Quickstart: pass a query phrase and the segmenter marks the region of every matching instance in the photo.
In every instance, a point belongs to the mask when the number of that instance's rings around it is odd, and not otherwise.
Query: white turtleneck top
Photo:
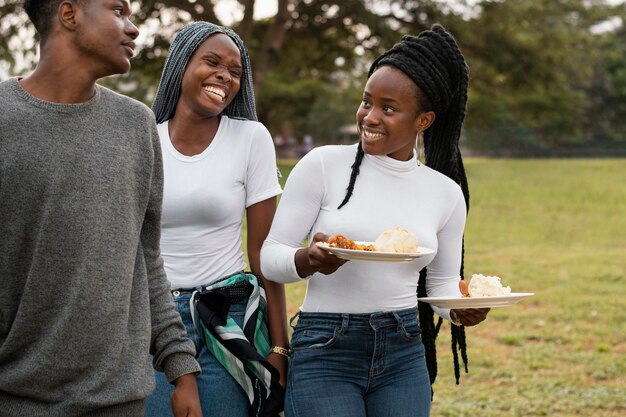
[[[349,261],[331,275],[315,274],[308,278],[307,290],[301,310],[305,312],[365,313],[413,308],[417,305],[416,293],[420,270],[427,265],[427,292],[429,296],[459,296],[458,282],[462,252],[462,239],[466,216],[466,206],[460,187],[446,176],[418,162],[415,157],[408,161],[400,161],[384,156],[364,155],[351,200],[341,209],[336,209],[344,199],[357,149],[356,145],[346,146],[325,146],[312,150],[296,165],[289,176],[270,232],[261,252],[261,266],[265,278],[283,283],[299,281],[294,258],[303,241],[319,231],[329,235],[340,234],[357,241],[373,241],[385,230],[397,227],[411,231],[418,237],[420,246],[434,249],[437,253],[405,263]],[[436,313],[449,320],[449,310],[433,307]]]

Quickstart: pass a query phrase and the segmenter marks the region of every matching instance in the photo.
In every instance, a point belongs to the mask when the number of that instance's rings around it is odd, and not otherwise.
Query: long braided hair
[[[257,117],[252,79],[251,67],[248,52],[241,38],[231,29],[203,21],[191,23],[182,28],[172,42],[164,67],[152,109],[155,114],[157,123],[167,121],[173,117],[181,92],[181,87],[183,76],[190,58],[200,45],[210,36],[216,33],[223,33],[230,37],[235,43],[240,51],[243,70],[241,78],[240,90],[229,105],[225,108],[222,114],[234,118],[240,118],[257,121]]]
[[[434,122],[424,133],[424,141],[426,165],[448,176],[460,185],[469,210],[469,191],[464,167],[459,148],[459,141],[466,108],[469,73],[469,69],[455,39],[440,24],[435,24],[428,30],[422,32],[417,36],[404,36],[401,41],[378,57],[370,67],[368,78],[381,66],[392,66],[400,70],[413,80],[417,87],[418,97],[421,111],[433,111],[436,116]],[[441,317],[435,325],[433,311],[429,304],[419,303],[418,308],[422,338],[426,351],[426,359],[431,385],[435,382],[437,373],[436,346],[435,342],[442,323]],[[464,327],[452,325],[451,333],[455,375],[457,385],[460,379],[459,350],[467,373],[467,358]],[[345,198],[338,208],[342,207],[350,200],[364,154],[360,141],[358,148]],[[418,287],[418,297],[426,297],[427,267],[420,271]],[[459,276],[464,277],[463,254]]]

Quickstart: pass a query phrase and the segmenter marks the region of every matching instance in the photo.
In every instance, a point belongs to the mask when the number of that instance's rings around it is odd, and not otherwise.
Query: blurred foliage
[[[470,92],[464,142],[469,147],[498,154],[539,153],[561,149],[626,148],[626,57],[625,2],[602,0],[494,0],[448,2],[433,0],[277,0],[277,13],[269,19],[257,20],[252,19],[255,0],[232,0],[240,19],[231,25],[245,40],[252,56],[259,117],[275,135],[289,128],[298,139],[307,133],[313,134],[317,144],[341,140],[341,126],[353,123],[369,64],[374,57],[397,42],[402,34],[415,34],[439,21],[455,35],[471,68]],[[156,89],[169,43],[178,29],[192,20],[205,20],[222,24],[215,12],[216,0],[201,2],[194,0],[148,0],[133,4],[136,23],[142,31],[141,48],[129,74],[101,80],[103,84],[150,104]],[[0,0],[0,67],[8,68],[9,74],[25,74],[34,66],[37,51],[32,29],[20,7],[21,0]],[[598,29],[611,22],[616,24],[603,31]]]
[[[626,29],[621,32],[604,36],[601,41],[600,50],[604,51],[600,58],[592,63],[593,70],[589,86],[587,90],[588,104],[588,110],[586,119],[585,139],[589,141],[598,140],[609,141],[626,141],[626,79]]]
[[[474,147],[495,148],[502,152],[518,149],[537,150],[573,146],[590,145],[594,140],[626,142],[623,123],[599,109],[620,96],[613,86],[614,76],[618,78],[617,70],[608,74],[609,62],[624,61],[623,31],[594,34],[592,28],[614,16],[624,16],[624,6],[608,6],[602,3],[579,0],[487,1],[481,3],[481,14],[476,19],[465,22],[465,29],[457,36],[470,64],[472,77],[467,133],[469,144]],[[596,125],[608,124],[613,130],[598,130]],[[603,86],[594,85],[594,79]],[[626,102],[622,100],[622,112]]]

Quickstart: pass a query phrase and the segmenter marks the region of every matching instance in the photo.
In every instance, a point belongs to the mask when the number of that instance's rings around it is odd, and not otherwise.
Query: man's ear
[[[58,19],[62,26],[71,31],[76,30],[77,24],[77,19],[76,19],[78,8],[78,2],[72,1],[64,1],[59,5],[58,14]]]

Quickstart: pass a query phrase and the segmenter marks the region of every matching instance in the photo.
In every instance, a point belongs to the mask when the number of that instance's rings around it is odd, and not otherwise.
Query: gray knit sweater
[[[170,381],[183,374],[199,371],[193,343],[185,337],[184,328],[172,302],[159,251],[161,205],[163,180],[161,153],[153,115],[145,105],[98,86],[96,95],[88,102],[77,104],[59,104],[42,101],[28,94],[14,78],[0,84],[0,416],[142,416],[143,400],[155,388],[151,359],[156,369],[164,370]]]

